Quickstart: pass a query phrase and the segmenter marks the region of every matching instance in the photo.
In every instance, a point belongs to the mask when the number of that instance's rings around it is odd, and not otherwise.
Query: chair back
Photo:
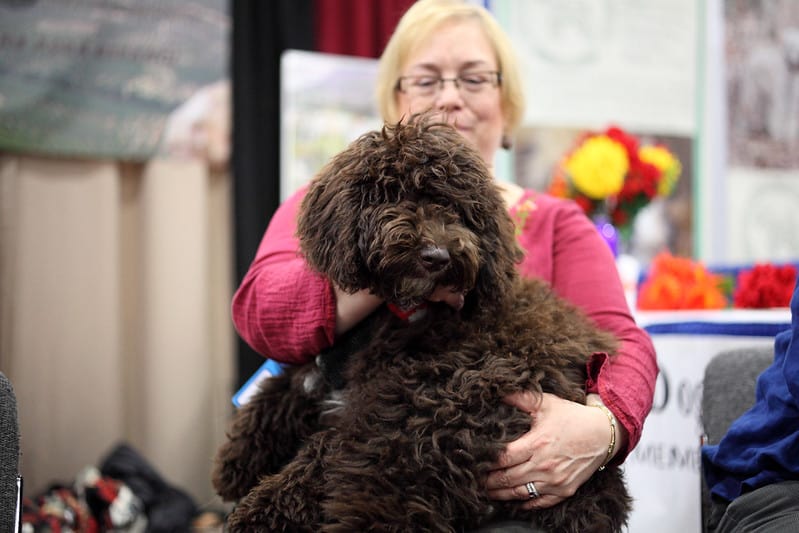
[[[0,532],[18,532],[21,528],[21,478],[19,474],[19,464],[20,450],[16,396],[9,380],[4,374],[0,371]]]
[[[759,375],[773,362],[774,352],[772,347],[751,347],[734,349],[720,352],[713,357],[706,367],[703,382],[703,392],[701,408],[701,419],[703,430],[703,444],[718,444],[732,423],[754,404],[756,382]],[[706,521],[709,516],[710,502],[710,493],[702,475],[702,530],[706,532]]]

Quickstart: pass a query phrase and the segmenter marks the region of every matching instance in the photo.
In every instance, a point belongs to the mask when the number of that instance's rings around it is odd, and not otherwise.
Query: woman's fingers
[[[548,394],[519,393],[505,398],[507,403],[531,414],[534,419],[531,429],[518,439],[508,444],[486,479],[485,486],[490,499],[524,502],[524,508],[542,508],[551,506],[574,494],[578,487],[595,472],[607,452],[607,419],[601,419],[599,410]],[[525,485],[532,481],[540,497],[530,498],[530,491]],[[569,420],[574,422],[564,426],[563,420]]]
[[[463,307],[465,300],[465,293],[450,286],[438,286],[428,298],[429,301],[434,302],[442,302],[459,311]]]

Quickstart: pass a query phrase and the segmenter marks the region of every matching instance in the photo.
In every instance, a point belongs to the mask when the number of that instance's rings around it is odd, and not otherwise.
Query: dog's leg
[[[321,401],[328,390],[314,364],[288,369],[282,374],[268,379],[261,385],[261,391],[235,414],[228,435],[228,439],[218,450],[213,464],[212,479],[214,488],[224,500],[235,501],[245,496],[258,482],[262,476],[274,473],[293,458],[304,441],[318,428],[321,409]]]
[[[323,430],[311,437],[308,443],[289,464],[276,474],[264,477],[237,505],[227,520],[227,531],[231,533],[246,532],[321,532],[322,510],[320,503],[324,498],[324,456],[330,436],[334,430]]]
[[[621,533],[624,529],[633,504],[625,486],[623,478],[618,466],[612,466],[602,472],[598,472],[578,489],[574,495],[553,507],[529,511],[520,511],[513,505],[501,504],[503,515],[510,516],[516,519],[530,519],[532,524],[543,531],[556,531],[566,533]]]

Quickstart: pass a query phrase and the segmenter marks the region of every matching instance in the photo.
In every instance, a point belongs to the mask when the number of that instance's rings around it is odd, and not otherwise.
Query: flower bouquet
[[[797,276],[797,268],[792,264],[778,265],[767,263],[757,263],[750,269],[740,271],[737,276],[737,282],[732,297],[732,303],[735,308],[761,308],[788,307],[795,287]]]
[[[642,282],[638,295],[637,308],[643,310],[719,309],[727,308],[728,302],[726,295],[726,281],[723,276],[710,272],[703,263],[687,258],[673,256],[666,251],[654,257],[647,278]]]
[[[574,199],[592,220],[606,218],[618,229],[623,240],[629,240],[635,215],[655,198],[669,196],[673,191],[682,171],[681,163],[667,147],[659,144],[642,145],[636,137],[615,126],[600,133],[588,133],[581,136],[576,145],[557,166],[548,192],[555,196]]]

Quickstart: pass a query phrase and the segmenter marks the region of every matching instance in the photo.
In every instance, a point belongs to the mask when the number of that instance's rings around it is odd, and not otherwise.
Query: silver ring
[[[532,481],[525,483],[525,488],[527,489],[528,493],[530,499],[535,499],[541,496],[540,495],[540,494]]]

